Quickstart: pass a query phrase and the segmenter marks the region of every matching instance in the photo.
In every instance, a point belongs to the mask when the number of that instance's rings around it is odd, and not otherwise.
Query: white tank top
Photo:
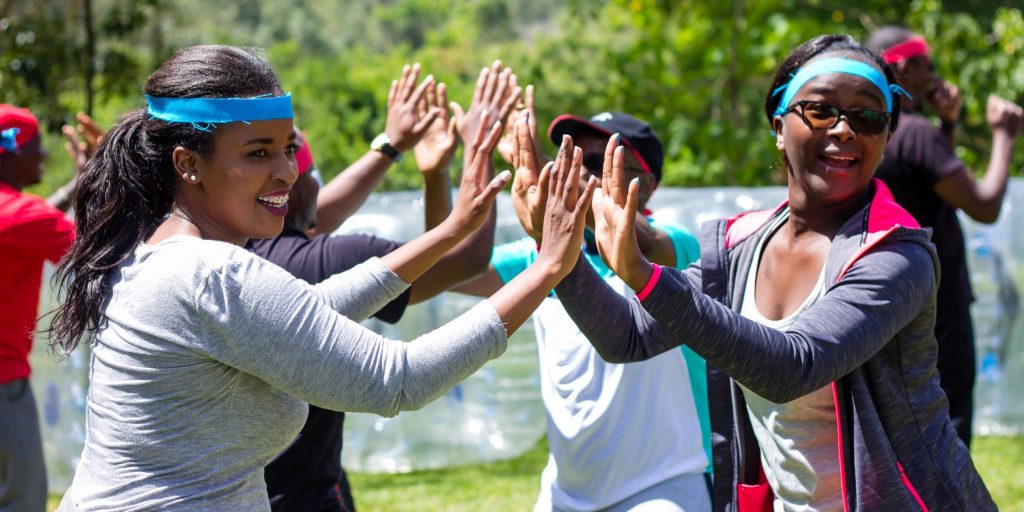
[[[775,511],[842,511],[841,481],[834,407],[831,386],[826,386],[790,402],[780,404],[772,402],[741,386],[747,404],[748,414],[761,451],[761,459],[767,478],[776,498],[774,504]],[[778,320],[770,320],[761,315],[755,303],[756,276],[762,253],[768,239],[785,223],[789,216],[787,209],[765,232],[758,244],[745,286],[741,315],[769,327],[785,332],[800,315],[822,296],[826,290],[824,266],[815,285],[801,306],[793,314]]]

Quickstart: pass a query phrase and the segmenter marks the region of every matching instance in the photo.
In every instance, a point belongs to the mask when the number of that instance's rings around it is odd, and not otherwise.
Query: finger
[[[509,81],[511,77],[511,68],[506,67],[499,74],[495,82],[495,88],[492,97],[492,104],[496,106],[502,104],[509,89]],[[504,117],[498,118],[504,120]]]
[[[495,86],[501,72],[501,64],[499,60],[495,60],[488,72],[488,73],[482,94],[481,101],[488,106],[492,106],[492,102]]]
[[[626,189],[625,173],[623,169],[623,155],[624,147],[620,146],[616,148],[613,159],[612,172],[612,184],[609,191],[609,194],[617,205],[621,206],[625,203],[627,194]]]
[[[413,92],[412,92],[407,101],[412,102],[417,102],[422,99],[427,88],[432,86],[434,83],[434,79],[433,75],[428,75]]]
[[[485,85],[490,72],[490,68],[484,66],[481,70],[476,83],[472,99],[470,104],[471,106],[479,104],[482,99]]]
[[[551,175],[554,169],[554,162],[548,162],[542,169],[539,175],[537,183],[538,191],[538,204],[542,205],[546,204],[549,190],[549,186],[551,178]]]
[[[478,129],[474,135],[471,143],[471,147],[475,155],[480,148],[485,134],[484,130]],[[481,123],[487,123],[490,119],[490,115],[486,109],[481,112]]]
[[[487,134],[487,136],[483,144],[488,150],[488,152],[493,151],[501,137],[503,125],[502,125],[501,121],[497,121],[490,129]]]
[[[398,89],[396,92],[395,102],[402,102],[406,96],[406,91],[408,87],[409,79],[412,69],[411,65],[407,64],[403,66],[401,75],[399,80]]]
[[[435,107],[436,99],[436,82],[428,85],[421,99],[417,103],[417,113],[421,118],[427,115],[430,110]]]
[[[510,170],[504,170],[492,179],[488,184],[483,193],[483,196],[489,201],[496,197],[498,193],[506,187],[512,174]]]
[[[620,135],[617,133],[611,136],[607,142],[604,154],[604,159],[602,169],[600,170],[602,179],[603,182],[605,176],[611,176],[611,167],[613,163],[615,151],[619,145]]]
[[[525,95],[525,103],[526,109],[529,114],[530,131],[531,141],[533,137],[533,134],[537,133],[536,117],[536,113],[534,105],[534,86],[531,84],[526,86]],[[534,150],[539,150],[535,146]]]
[[[567,178],[565,186],[566,190],[564,199],[566,208],[572,208],[578,197],[579,185],[582,175],[582,149],[578,147],[574,148],[573,158],[569,174]]]
[[[416,88],[416,84],[419,79],[420,67],[420,63],[414,63],[409,71],[403,91],[399,98],[403,102],[408,101],[413,93],[414,88]]]
[[[505,119],[520,100],[522,93],[522,89],[516,86],[501,105],[500,111],[500,115],[503,115],[502,119]]]
[[[392,80],[391,86],[388,94],[387,103],[389,110],[393,106],[396,98],[397,92],[399,85],[399,80]]]
[[[536,165],[537,161],[532,137],[529,126],[529,113],[527,112],[525,117],[520,120],[517,124],[516,131],[516,143],[519,149],[519,159],[522,165],[527,166],[531,172],[537,172]]]
[[[62,134],[67,141],[76,149],[79,147],[80,141],[79,137],[74,128],[68,125],[64,125],[61,130]]]
[[[438,82],[436,89],[436,96],[434,104],[443,111],[445,118],[447,118],[450,114],[447,93],[447,85],[443,82]]]
[[[626,215],[627,222],[635,223],[635,220],[638,208],[638,200],[639,178],[635,178],[630,181],[626,198],[626,209],[627,217]]]
[[[96,147],[99,143],[105,134],[105,131],[87,114],[80,112],[75,116],[80,126],[83,127],[86,140],[91,147]]]
[[[463,124],[465,117],[465,113],[462,107],[456,102],[452,101],[449,105],[452,113],[452,118],[456,126],[459,126]],[[463,140],[464,145],[470,142]]]
[[[429,128],[432,123],[440,117],[441,111],[435,108],[430,108],[424,116],[413,126],[412,131],[415,136],[420,136]]]
[[[582,196],[578,198],[574,211],[576,216],[576,229],[582,229],[582,225],[585,224],[586,214],[594,200],[598,182],[596,177],[591,176],[588,180],[584,189]]]

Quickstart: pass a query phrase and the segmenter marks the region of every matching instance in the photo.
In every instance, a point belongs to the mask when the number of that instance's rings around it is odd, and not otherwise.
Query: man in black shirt
[[[455,123],[459,122],[463,139],[470,142],[478,129],[488,129],[468,118],[478,119],[481,110],[503,113],[492,104],[515,95],[509,87],[497,93],[498,87],[475,98],[470,112],[449,119],[444,83],[435,86],[429,76],[414,90],[419,70],[418,65],[405,68],[402,77],[391,86],[385,132],[376,138],[369,152],[321,188],[308,142],[300,133],[296,143],[301,145],[296,155],[300,175],[291,190],[284,230],[276,239],[250,241],[248,249],[306,281],[315,284],[373,257],[383,256],[399,247],[399,243],[367,235],[330,236],[367,198],[386,170],[408,149],[414,149],[417,164],[424,178],[425,228],[430,230],[446,218],[451,209],[448,169],[457,145]],[[355,511],[348,481],[340,462],[344,413],[326,410],[310,405],[307,421],[296,440],[264,469],[272,508],[276,511]],[[401,295],[372,316],[391,324],[400,320],[407,304],[422,302],[487,270],[494,241],[495,215],[493,211],[484,225],[452,250]],[[500,69],[491,69],[480,79],[510,82],[511,76],[498,77]]]
[[[923,38],[905,28],[890,26],[879,29],[868,40],[867,47],[880,54],[893,69],[900,84],[912,98],[902,100],[903,109],[899,124],[885,148],[884,159],[875,174],[888,185],[897,201],[909,211],[921,225],[933,229],[933,241],[937,248],[941,271],[937,308],[936,335],[938,342],[938,368],[941,385],[948,397],[951,417],[961,439],[969,446],[971,437],[975,367],[974,333],[969,308],[973,298],[967,269],[963,234],[955,212],[959,208],[978,222],[991,223],[997,219],[1006,188],[1014,141],[1020,126],[1021,108],[1009,101],[992,96],[988,98],[987,121],[993,133],[992,150],[987,171],[979,181],[954,152],[956,126],[960,110],[960,94],[957,88],[933,75],[929,47]],[[936,128],[920,113],[926,100],[940,119],[942,128]]]

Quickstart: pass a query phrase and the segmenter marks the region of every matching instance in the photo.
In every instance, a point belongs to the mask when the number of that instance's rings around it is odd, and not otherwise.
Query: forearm
[[[425,230],[433,229],[442,223],[450,213],[452,208],[451,199],[451,189],[448,169],[447,166],[443,169],[428,173],[423,173],[424,181],[424,216]]]
[[[63,212],[67,212],[71,205],[71,196],[74,190],[77,180],[77,176],[76,176],[52,193],[46,200],[47,203],[52,206]]]
[[[400,277],[403,281],[411,283],[418,280],[444,256],[468,236],[452,226],[447,220],[437,227],[415,238],[381,258],[387,268]]]
[[[998,130],[994,135],[990,158],[985,174],[978,184],[978,195],[981,199],[985,207],[985,221],[994,222],[998,217],[1007,187],[1009,172],[1009,168],[1012,157],[1015,138]]]
[[[378,258],[371,259],[311,287],[317,296],[333,310],[354,321],[361,321],[376,312],[389,302],[400,295],[409,285],[386,267],[382,260]]]
[[[320,190],[317,200],[317,217],[316,234],[332,233],[350,216],[360,208],[379,183],[385,173],[395,161],[378,151],[369,151],[329,182]]]
[[[558,280],[558,276],[550,269],[539,262],[535,262],[491,296],[487,300],[497,313],[504,325],[506,333],[511,336],[530,316],[547,296]]]
[[[494,206],[482,226],[472,233],[444,255],[419,278],[413,283],[409,302],[415,304],[429,299],[461,283],[479,276],[488,270],[494,245],[494,237],[496,225],[496,206]]]
[[[860,366],[894,338],[896,334],[922,313],[937,286],[932,257],[923,249],[878,250],[864,257],[843,278],[841,282],[800,315],[785,333],[748,319],[704,294],[673,269],[665,268],[658,283],[641,305],[674,337],[682,340],[709,363],[758,395],[778,403],[785,403],[822,387]]]
[[[563,307],[597,351],[606,361],[614,363],[625,363],[645,360],[681,345],[680,338],[674,338],[665,330],[634,300],[623,296],[608,286],[581,255],[572,271],[554,288]]]
[[[946,139],[951,147],[956,147],[956,139],[957,123],[956,121],[950,122],[944,121],[946,120],[941,120],[940,129],[941,133]]]

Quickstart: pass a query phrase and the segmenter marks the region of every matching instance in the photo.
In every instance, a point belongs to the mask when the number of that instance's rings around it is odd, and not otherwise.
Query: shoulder
[[[700,256],[699,243],[696,237],[688,230],[685,227],[670,221],[659,220],[653,217],[649,219],[651,227],[665,233],[671,242],[676,255],[676,268],[683,268],[699,258]]]
[[[10,193],[5,192],[0,198],[0,216],[6,219],[7,223],[20,224],[51,220],[65,221],[70,224],[65,214],[45,201],[40,197],[29,194],[16,192]]]

